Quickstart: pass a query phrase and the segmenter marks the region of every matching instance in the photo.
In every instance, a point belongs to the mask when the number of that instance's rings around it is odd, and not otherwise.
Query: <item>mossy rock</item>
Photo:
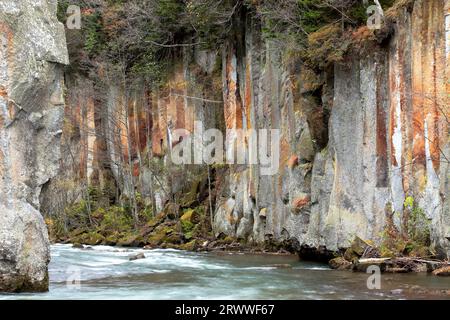
[[[160,245],[163,241],[164,235],[160,234],[152,234],[146,239],[146,243],[152,247]]]
[[[145,245],[145,242],[143,236],[139,234],[130,234],[121,238],[117,243],[118,246],[129,247],[141,247]]]
[[[152,246],[156,246],[159,245],[164,242],[167,242],[167,236],[168,236],[174,232],[174,230],[170,227],[166,225],[160,225],[149,235],[146,242]]]
[[[333,259],[332,258],[329,262],[329,266],[333,269],[340,270],[351,270],[352,268],[352,262],[349,261],[342,257],[338,257]]]
[[[174,229],[171,227],[166,225],[164,226],[161,227],[163,228],[159,229],[163,232],[167,235],[168,235],[174,232]]]
[[[84,234],[83,240],[84,239],[83,243],[89,245],[98,245],[104,243],[105,239],[105,237],[100,234],[96,232],[89,232],[91,233]]]
[[[361,257],[368,248],[373,246],[370,243],[364,240],[359,237],[355,237],[351,245],[351,248],[354,253],[360,257]]]
[[[344,259],[350,262],[354,261],[355,259],[357,260],[360,256],[356,253],[354,252],[352,248],[347,248],[344,254]]]
[[[178,244],[182,244],[184,241],[184,235],[180,233],[175,232],[171,233],[162,239],[164,243]]]
[[[181,216],[180,220],[183,221],[187,221],[193,224],[196,224],[200,222],[201,218],[200,214],[194,209],[189,209],[185,211],[185,213]]]
[[[105,238],[104,244],[106,245],[115,246],[119,240],[119,238],[120,238],[118,234],[111,234]]]
[[[222,239],[218,239],[217,241],[217,244],[222,245],[226,245],[234,243],[236,240],[236,239],[230,236],[227,236]]]
[[[182,250],[190,251],[194,251],[197,247],[197,240],[193,240],[189,242],[181,245],[180,248]]]
[[[369,242],[364,240],[359,237],[355,237],[350,247],[345,251],[344,256],[345,260],[352,262],[363,256],[363,255],[368,249],[373,247],[373,245]]]
[[[162,222],[161,220],[156,217],[152,218],[150,221],[149,220],[146,224],[147,227],[152,228],[153,228],[159,224],[163,223]]]

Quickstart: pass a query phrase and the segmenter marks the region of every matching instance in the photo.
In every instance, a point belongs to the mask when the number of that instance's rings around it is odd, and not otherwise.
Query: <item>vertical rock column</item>
[[[23,291],[48,291],[48,280],[49,244],[46,226],[39,211],[39,195],[42,187],[57,171],[60,156],[59,143],[64,110],[62,65],[69,63],[65,40],[64,26],[57,21],[56,15],[57,5],[56,0],[20,0],[1,0],[0,5],[0,291],[16,292]]]
[[[447,126],[447,133],[444,137],[444,142],[445,146],[443,149],[444,156],[442,157],[441,164],[442,167],[441,172],[440,195],[447,195],[444,199],[443,199],[442,222],[442,229],[441,227],[443,238],[440,240],[444,243],[442,245],[446,250],[447,259],[450,259],[450,198],[448,194],[450,187],[450,164],[448,160],[450,157],[450,147],[448,131],[449,108],[450,92],[450,0],[446,0],[444,12],[445,18],[445,85],[445,90],[447,99],[445,103],[447,107],[444,110],[444,114],[446,118]]]

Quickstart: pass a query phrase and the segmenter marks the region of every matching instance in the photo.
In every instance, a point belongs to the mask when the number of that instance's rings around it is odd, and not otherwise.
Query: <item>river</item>
[[[51,247],[52,260],[49,266],[50,288],[49,292],[36,294],[0,294],[0,299],[233,299],[385,299],[430,298],[429,294],[422,292],[411,294],[411,288],[441,290],[450,288],[450,278],[441,278],[425,274],[382,274],[381,279],[381,289],[369,290],[366,285],[369,274],[330,270],[326,265],[307,262],[300,262],[296,256],[287,256],[217,253],[197,253],[166,249],[147,250],[97,246],[90,250],[73,248],[69,245],[58,244]],[[129,261],[129,256],[141,252],[145,253],[146,259]],[[68,279],[80,280],[79,284],[67,284]],[[450,298],[448,295],[439,298]]]

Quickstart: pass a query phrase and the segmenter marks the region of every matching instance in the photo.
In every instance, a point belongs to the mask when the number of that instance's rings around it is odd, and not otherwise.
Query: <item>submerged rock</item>
[[[141,259],[145,259],[146,257],[144,253],[139,253],[134,255],[133,255],[129,257],[129,261],[132,261]]]

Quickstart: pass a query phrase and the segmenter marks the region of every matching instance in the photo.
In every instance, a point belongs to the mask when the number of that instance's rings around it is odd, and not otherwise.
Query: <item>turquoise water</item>
[[[139,249],[128,249],[104,246],[98,246],[90,250],[72,248],[71,245],[53,245],[51,249],[52,260],[49,266],[50,292],[37,294],[20,294],[0,295],[0,299],[231,299],[385,299],[430,298],[426,293],[410,295],[407,288],[450,289],[450,278],[441,278],[423,274],[399,274],[381,275],[381,290],[369,290],[366,284],[369,274],[330,270],[326,265],[298,261],[297,256],[285,256],[214,253],[197,253],[166,249],[147,250]],[[146,259],[129,261],[129,256],[141,252],[145,253]],[[67,283],[72,279],[80,279],[79,285]],[[284,266],[290,265],[291,269]]]

